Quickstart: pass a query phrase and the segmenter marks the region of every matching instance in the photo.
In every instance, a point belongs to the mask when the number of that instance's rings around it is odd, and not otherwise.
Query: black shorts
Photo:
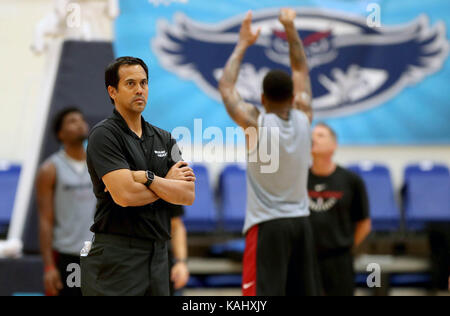
[[[56,267],[60,274],[62,285],[63,283],[63,289],[59,291],[59,296],[82,296],[81,288],[74,286],[69,288],[69,282],[67,282],[69,277],[72,277],[73,270],[69,269],[69,271],[67,271],[70,265],[73,264],[80,266],[80,257],[71,255],[64,254],[53,250],[53,256]]]
[[[92,248],[87,257],[81,257],[81,288],[84,296],[169,296],[169,270],[167,241],[155,241],[136,239],[114,235],[96,234]]]
[[[307,217],[272,220],[253,226],[246,235],[246,247],[243,262],[243,279],[242,290],[244,296],[317,296],[321,294],[318,268],[311,225]]]
[[[342,250],[336,251],[327,255],[322,254],[318,256],[322,288],[326,296],[353,296],[355,291],[355,276],[353,264],[353,257],[350,249],[346,249]]]

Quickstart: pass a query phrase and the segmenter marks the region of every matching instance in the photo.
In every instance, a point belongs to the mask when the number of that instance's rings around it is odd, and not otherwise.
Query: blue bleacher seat
[[[230,275],[215,275],[209,276],[205,278],[204,283],[206,287],[217,288],[223,287],[228,288],[240,288],[242,284],[242,275],[236,275],[232,274]]]
[[[432,279],[431,275],[427,273],[409,273],[405,274],[394,274],[390,276],[390,286],[399,287],[407,287],[416,286],[427,287],[431,285]]]
[[[5,162],[1,162],[0,165],[0,233],[5,233],[6,229],[10,222],[13,209],[18,182],[21,168],[17,165],[12,165]]]
[[[398,273],[389,275],[389,282],[388,287],[427,287],[431,285],[432,279],[431,275],[428,273]],[[368,275],[363,273],[359,273],[355,275],[355,283],[358,287],[367,288],[367,281]]]
[[[211,247],[210,251],[212,255],[219,256],[225,255],[230,253],[234,253],[243,254],[245,250],[245,239],[243,238],[241,239],[233,240],[223,243],[216,244],[212,246]]]
[[[205,286],[201,277],[191,276],[190,275],[188,282],[186,286],[186,288],[201,288],[205,287]]]
[[[358,273],[356,274],[355,275],[355,284],[358,286],[363,287],[367,287],[367,281],[368,275],[364,273]]]
[[[216,230],[218,222],[218,214],[214,202],[213,190],[210,184],[209,173],[206,167],[202,165],[194,165],[193,169],[197,179],[196,184],[196,199],[193,205],[185,207],[185,215],[183,218],[184,223],[188,232],[193,233],[204,233]]]
[[[401,214],[395,201],[393,188],[390,171],[386,166],[369,162],[361,162],[361,163],[349,165],[348,169],[359,175],[365,183],[369,199],[370,210],[372,222],[373,231],[395,231],[400,228]]]
[[[221,208],[223,223],[223,228],[227,231],[234,232],[238,232],[242,231],[244,223],[246,210],[247,186],[246,188],[246,170],[239,165],[228,165],[223,171],[220,177],[219,188],[221,199]]]
[[[429,163],[411,164],[405,168],[404,177],[403,199],[406,225],[409,230],[420,230],[424,229],[425,225],[430,222],[446,222],[450,221],[450,178],[448,166]]]

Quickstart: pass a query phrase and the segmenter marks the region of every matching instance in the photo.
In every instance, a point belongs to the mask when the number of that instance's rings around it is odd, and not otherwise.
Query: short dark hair
[[[278,102],[283,102],[288,100],[293,97],[293,81],[291,77],[287,72],[280,70],[271,70],[265,77],[263,83],[263,89],[264,95],[269,101]]]
[[[107,90],[109,86],[111,86],[117,89],[120,79],[119,74],[119,70],[121,66],[127,65],[140,65],[145,70],[148,80],[148,67],[142,59],[134,57],[130,57],[126,56],[127,57],[121,57],[116,59],[115,61],[108,65],[105,71],[105,85]],[[114,104],[114,99],[110,98],[112,103]]]
[[[315,125],[317,126],[321,126],[327,129],[330,133],[336,142],[337,142],[337,135],[333,128],[327,124],[323,122],[320,122]]]
[[[83,115],[83,114],[79,108],[75,106],[71,106],[62,110],[55,115],[53,121],[53,131],[55,136],[59,141],[58,135],[62,128],[64,120],[69,114],[75,113],[79,113]]]

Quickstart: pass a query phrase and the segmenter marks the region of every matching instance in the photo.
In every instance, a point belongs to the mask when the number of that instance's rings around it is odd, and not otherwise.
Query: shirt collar
[[[122,116],[117,110],[116,107],[113,112],[112,118],[117,122],[118,122],[121,128],[127,133],[134,137],[138,138],[138,136],[131,130]],[[143,133],[143,137],[148,136],[152,136],[155,134],[154,133],[143,117],[141,115]]]

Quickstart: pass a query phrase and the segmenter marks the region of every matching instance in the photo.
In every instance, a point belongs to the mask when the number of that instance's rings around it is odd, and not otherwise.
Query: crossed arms
[[[135,207],[150,204],[160,199],[172,204],[181,205],[192,205],[195,199],[195,176],[192,169],[188,167],[186,162],[177,162],[170,170],[165,178],[155,176],[153,183],[148,188],[143,184],[147,182],[145,171],[133,171],[126,169],[122,169],[111,172],[101,178],[115,203],[123,207]]]

